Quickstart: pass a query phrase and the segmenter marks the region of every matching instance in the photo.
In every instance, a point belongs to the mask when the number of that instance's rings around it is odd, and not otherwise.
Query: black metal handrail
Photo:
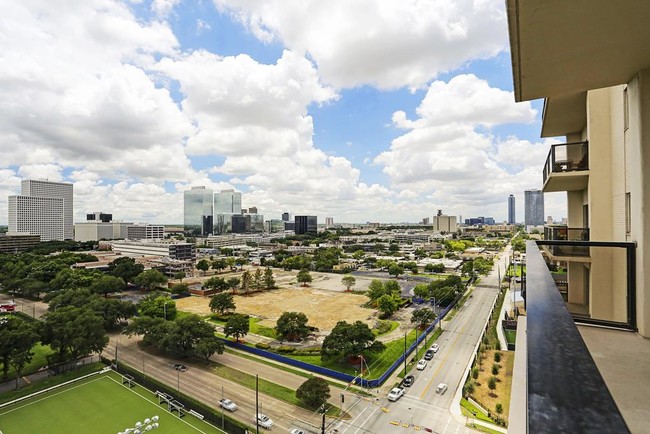
[[[597,367],[559,293],[538,247],[534,241],[528,241],[526,248],[527,293],[526,298],[527,320],[527,433],[585,432],[612,433],[626,433],[630,432]]]
[[[588,145],[588,141],[576,142],[552,145],[550,149],[544,166],[543,175],[543,184],[545,184],[551,173],[556,173],[589,170]]]

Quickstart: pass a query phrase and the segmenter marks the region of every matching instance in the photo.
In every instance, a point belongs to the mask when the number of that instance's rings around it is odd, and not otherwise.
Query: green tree
[[[195,354],[202,357],[206,359],[206,361],[210,359],[210,357],[216,353],[219,354],[223,354],[225,347],[224,343],[220,339],[213,335],[213,336],[201,338],[195,343],[194,350]]]
[[[203,282],[203,287],[210,290],[223,291],[228,289],[229,287],[227,283],[223,277],[214,276]]]
[[[471,374],[473,379],[476,380],[478,379],[479,373],[479,368],[477,367],[473,367],[472,370]]]
[[[397,278],[400,275],[404,273],[404,268],[401,266],[397,264],[393,264],[389,267],[388,271],[389,275],[394,276]]]
[[[121,257],[108,264],[108,273],[116,277],[120,277],[126,282],[132,282],[134,278],[144,271],[144,266],[141,264],[137,264],[133,258],[125,257]]]
[[[13,360],[21,357],[19,353],[25,350],[30,351],[34,344],[38,341],[39,337],[35,330],[37,326],[17,316],[5,316],[0,318],[0,362],[2,366],[3,378],[7,378],[9,369],[13,364]],[[34,340],[32,334],[36,335]]]
[[[231,269],[229,270],[233,271],[237,268],[235,266],[236,264],[236,260],[234,257],[230,256],[229,256],[225,259],[227,266]],[[223,253],[223,250],[222,251]]]
[[[317,409],[326,402],[330,397],[330,389],[327,381],[319,377],[311,377],[300,385],[296,392],[296,397],[313,409]]]
[[[240,266],[240,270],[243,270],[243,266],[247,264],[249,262],[247,258],[243,257],[237,257],[235,260],[236,265],[238,265]]]
[[[281,341],[285,340],[293,342],[302,340],[310,334],[310,330],[307,324],[308,320],[307,316],[301,312],[284,312],[277,320],[275,329],[277,337]]]
[[[298,272],[297,277],[297,281],[303,286],[307,286],[307,284],[312,282],[312,277],[307,269],[303,269]]]
[[[436,317],[435,313],[429,308],[422,308],[414,311],[411,317],[411,322],[417,324],[421,327],[426,327],[434,321]]]
[[[109,295],[107,294],[123,291],[126,285],[122,278],[109,275],[104,275],[94,280],[90,287],[91,292],[102,295],[106,297]]]
[[[498,363],[499,362],[501,361],[501,356],[502,356],[500,352],[495,352],[494,355],[494,361]]]
[[[233,295],[229,293],[224,292],[222,293],[216,294],[211,297],[209,305],[211,311],[223,315],[226,311],[230,310],[234,310],[236,308]]]
[[[437,264],[427,264],[424,269],[426,272],[435,273],[441,273],[445,271],[445,267],[444,264],[440,263],[435,263]]]
[[[177,312],[175,301],[166,296],[153,293],[141,299],[137,305],[140,315],[158,318],[162,318],[166,320],[172,320],[176,318]]]
[[[260,268],[257,268],[253,274],[252,288],[257,289],[261,289],[263,286],[263,277],[262,272]]]
[[[64,306],[52,312],[47,312],[42,326],[41,339],[42,343],[50,346],[57,354],[57,361],[75,360],[82,356],[102,351],[108,342],[108,337],[104,329],[102,318],[86,307],[82,308],[71,306]]]
[[[491,376],[488,382],[488,387],[490,390],[490,394],[491,396],[495,396],[494,393],[495,388],[496,390],[496,386],[497,380],[495,376]]]
[[[382,281],[375,279],[371,281],[371,282],[366,292],[366,296],[373,302],[374,302],[386,293],[386,290]]]
[[[189,314],[176,319],[168,329],[160,344],[161,349],[170,353],[186,356],[194,354],[196,344],[202,339],[210,338],[214,337],[214,327],[197,315]]]
[[[401,293],[401,288],[398,282],[394,280],[388,280],[384,282],[385,293],[389,294],[393,294],[398,295]]]
[[[365,256],[365,252],[362,250],[357,250],[352,253],[352,258],[356,259],[354,260],[359,260],[363,258]]]
[[[158,287],[167,283],[168,278],[159,271],[155,269],[150,269],[143,272],[136,276],[133,282],[137,285],[148,290],[152,290]]]
[[[497,403],[496,406],[495,410],[500,416],[503,412],[503,407],[501,403]]]
[[[166,321],[161,317],[140,316],[133,319],[123,332],[128,336],[140,335],[143,337],[142,342],[145,346],[154,345],[161,347],[163,340],[172,326],[172,321]]]
[[[173,284],[171,288],[171,294],[178,295],[185,294],[189,293],[189,286],[186,284],[180,283],[176,283],[178,284]]]
[[[222,259],[219,259],[212,261],[212,268],[218,271],[219,272],[223,270],[227,267],[227,263],[226,263],[225,259],[221,258]]]
[[[182,271],[180,271],[175,273],[174,272],[173,278],[180,281],[182,284],[182,280],[186,277],[186,273]]]
[[[377,300],[377,307],[380,312],[382,312],[382,316],[385,318],[390,316],[394,313],[399,309],[399,297],[396,297],[395,294],[385,294]]]
[[[236,277],[232,277],[227,280],[227,285],[228,289],[235,290],[239,285],[241,282],[241,280],[240,279]]]
[[[500,365],[496,363],[495,362],[492,366],[492,370],[491,371],[493,375],[498,375],[500,367]]]
[[[430,291],[428,285],[424,284],[417,284],[413,289],[414,296],[425,299],[430,297]]]
[[[265,270],[264,275],[264,287],[267,289],[272,289],[276,287],[276,285],[272,269],[268,266]]]
[[[224,328],[224,333],[226,337],[232,336],[235,337],[236,341],[239,342],[239,338],[244,337],[249,331],[250,327],[249,318],[246,316],[240,314],[236,314],[229,318]]]
[[[251,286],[252,278],[251,273],[247,270],[242,274],[241,281],[241,289],[246,292],[248,292],[248,291]]]
[[[321,358],[325,359],[330,358],[342,358],[369,353],[381,352],[385,348],[384,344],[376,340],[375,336],[372,332],[368,325],[360,321],[355,321],[352,325],[344,321],[339,321],[329,335],[324,339],[321,350]]]
[[[342,278],[342,284],[346,287],[346,291],[348,291],[349,292],[356,282],[356,280],[353,276],[349,275],[347,275]]]
[[[205,275],[205,274],[210,267],[208,260],[204,259],[202,259],[198,261],[195,267],[199,270]]]

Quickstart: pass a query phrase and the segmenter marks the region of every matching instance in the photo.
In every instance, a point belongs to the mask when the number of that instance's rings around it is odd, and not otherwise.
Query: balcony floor
[[[650,339],[644,339],[635,333],[588,326],[578,325],[578,329],[622,414],[632,433],[648,432],[648,422],[650,418],[650,357]]]

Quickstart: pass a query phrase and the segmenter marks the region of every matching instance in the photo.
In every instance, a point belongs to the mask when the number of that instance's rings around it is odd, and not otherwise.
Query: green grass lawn
[[[55,352],[48,346],[45,346],[38,343],[31,349],[34,353],[32,360],[21,372],[22,376],[26,375],[31,374],[38,371],[47,365],[46,356]],[[7,378],[11,379],[15,378],[15,371],[12,366],[9,369]]]
[[[507,342],[510,343],[514,344],[516,340],[516,330],[506,330],[508,329],[504,330],[505,337]]]
[[[0,431],[4,434],[38,433],[59,434],[79,434],[91,432],[117,433],[134,426],[136,422],[158,415],[160,427],[154,432],[161,433],[188,434],[192,433],[215,434],[223,432],[216,428],[188,414],[181,419],[167,411],[165,407],[159,405],[156,397],[149,391],[139,386],[129,389],[121,384],[120,376],[112,372],[94,376],[35,397],[0,409]]]

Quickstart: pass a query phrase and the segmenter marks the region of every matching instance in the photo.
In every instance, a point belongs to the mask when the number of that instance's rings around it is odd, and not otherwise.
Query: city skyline
[[[256,5],[233,0],[206,2],[146,1],[133,3],[95,0],[60,9],[55,5],[8,2],[2,28],[8,65],[0,68],[0,80],[7,91],[0,99],[3,131],[2,164],[0,168],[0,224],[7,224],[7,197],[18,193],[21,179],[47,179],[75,184],[75,222],[97,208],[111,211],[117,219],[158,223],[183,223],[183,192],[201,184],[214,191],[234,189],[244,194],[243,207],[257,206],[265,216],[280,216],[284,210],[332,218],[338,222],[417,222],[443,208],[450,215],[492,215],[498,222],[508,219],[503,201],[511,193],[523,204],[523,190],[541,187],[541,164],[551,144],[562,140],[538,139],[542,102],[514,104],[504,4],[461,1],[442,11],[436,3],[363,1],[364,8],[333,1],[325,8],[314,2],[299,8],[286,1]],[[564,198],[546,195],[548,214],[566,216]],[[521,206],[516,221],[524,221]]]

